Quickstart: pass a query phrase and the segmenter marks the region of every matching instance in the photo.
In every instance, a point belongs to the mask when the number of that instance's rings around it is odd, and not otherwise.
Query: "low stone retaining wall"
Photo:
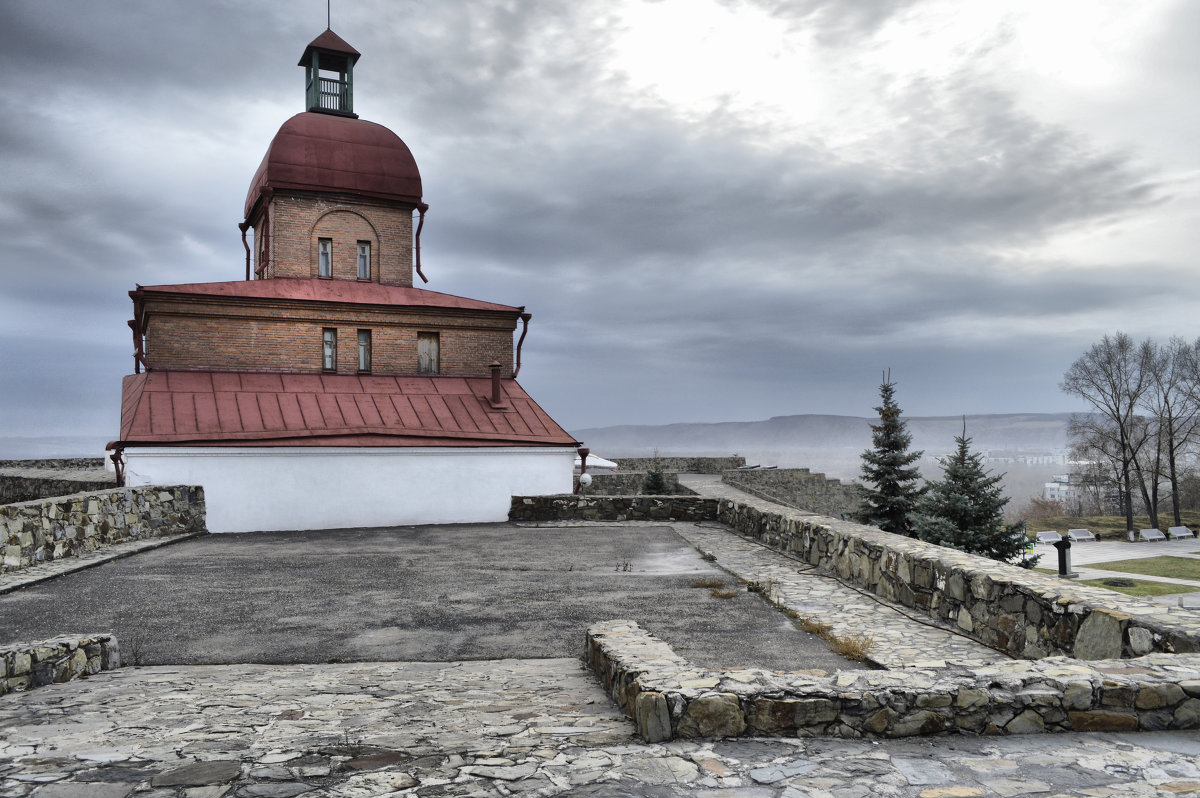
[[[717,520],[770,546],[885,598],[952,624],[984,644],[1028,660],[1058,655],[1090,660],[1135,657],[1152,652],[1187,653],[1200,651],[1200,614],[1087,586],[854,523],[787,512],[775,512],[740,502],[721,500]]]
[[[1153,652],[1178,653],[1200,652],[1200,614],[1076,583],[857,524],[744,502],[700,497],[603,497],[545,496],[514,498],[509,520],[548,522],[566,520],[716,520],[771,547],[880,596],[950,624],[984,644],[1026,660],[1059,655],[1091,660],[1137,657]]]
[[[0,505],[117,487],[115,474],[104,471],[102,458],[79,459],[21,460],[0,461]]]
[[[718,499],[695,496],[578,496],[564,495],[513,497],[509,515],[509,522],[546,522],[584,520],[588,521],[671,520],[701,521],[715,519],[718,509]]]
[[[205,502],[202,488],[194,486],[136,487],[83,493],[46,500],[24,502],[0,506],[0,543],[4,544],[0,571],[11,571],[97,549],[103,546],[130,540],[173,535],[203,530],[205,526]]]
[[[854,512],[861,502],[862,492],[858,486],[828,477],[820,473],[813,473],[804,468],[792,469],[727,470],[722,472],[722,481],[758,497],[786,505],[796,509],[836,518],[845,518]]]
[[[71,470],[90,470],[103,469],[105,465],[105,459],[101,457],[93,458],[55,458],[12,460],[0,460],[0,470],[9,469]]]
[[[10,644],[0,647],[0,695],[10,692],[23,691],[50,684],[65,682],[121,666],[118,639],[108,634],[80,637],[65,636],[42,642],[26,644]]]
[[[585,495],[636,495],[641,493],[648,474],[641,472],[628,472],[623,471],[615,473],[599,473],[591,474],[593,480],[591,485],[585,489]],[[695,495],[695,492],[679,484],[677,473],[664,472],[662,476],[669,495]]]
[[[588,630],[585,657],[615,702],[636,723],[638,732],[648,743],[680,738],[752,735],[815,735],[900,737],[951,731],[1004,734],[1056,731],[1110,731],[1200,728],[1200,655],[1153,654],[1135,659],[1084,663],[1059,657],[1034,663],[1019,661],[972,669],[848,671],[823,676],[813,672],[786,673],[753,669],[711,671],[694,667],[632,621],[617,620],[595,625]]]
[[[740,456],[722,457],[672,457],[657,457],[658,466],[665,472],[705,474],[721,474],[724,470],[736,469],[746,465],[745,458]],[[619,473],[626,471],[647,472],[657,460],[652,457],[615,457],[611,459],[618,463]]]

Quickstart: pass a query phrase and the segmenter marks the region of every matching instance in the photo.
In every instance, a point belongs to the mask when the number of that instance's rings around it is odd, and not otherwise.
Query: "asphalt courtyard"
[[[823,641],[798,629],[788,618],[707,561],[668,527],[641,525],[528,528],[501,523],[296,532],[209,535],[69,574],[0,597],[0,643],[32,641],[67,633],[116,632],[127,660],[146,665],[229,663],[285,664],[369,661],[436,661],[579,656],[587,627],[594,622],[618,618],[635,619],[697,665],[709,667],[754,666],[785,670],[812,668],[832,670],[860,667],[829,652]],[[692,586],[699,580],[722,580],[731,597],[716,597],[710,588]]]

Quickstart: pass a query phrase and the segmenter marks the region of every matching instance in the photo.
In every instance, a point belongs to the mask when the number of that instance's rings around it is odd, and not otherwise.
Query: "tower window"
[[[318,240],[318,277],[332,277],[332,239],[323,238]]]
[[[323,343],[322,366],[323,370],[328,371],[335,371],[337,362],[337,352],[336,329],[327,328],[323,330]]]
[[[421,374],[440,374],[440,357],[439,332],[418,332],[417,371]]]
[[[358,368],[359,372],[370,372],[371,368],[371,332],[368,330],[359,330],[357,334],[358,348]]]
[[[369,242],[359,241],[357,247],[357,278],[360,280],[371,280],[370,265],[370,254],[371,246]]]

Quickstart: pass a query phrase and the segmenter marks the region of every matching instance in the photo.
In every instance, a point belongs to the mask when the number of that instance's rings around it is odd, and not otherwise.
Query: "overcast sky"
[[[1200,290],[1196,275],[1200,164],[1200,4],[1191,0],[994,0],[571,0],[488,1],[334,0],[331,27],[364,54],[355,69],[355,110],[399,133],[416,156],[430,209],[421,245],[430,289],[526,307],[533,313],[520,382],[567,429],[627,423],[745,420],[800,413],[871,414],[882,369],[891,368],[905,413],[919,415],[1084,409],[1057,389],[1064,371],[1089,344],[1118,328],[1138,337],[1197,336]],[[0,228],[4,280],[0,295],[0,435],[118,435],[120,376],[132,372],[129,289],[142,284],[241,279],[245,261],[237,227],[250,178],[279,125],[304,107],[300,52],[325,26],[324,0],[243,2],[0,0]]]

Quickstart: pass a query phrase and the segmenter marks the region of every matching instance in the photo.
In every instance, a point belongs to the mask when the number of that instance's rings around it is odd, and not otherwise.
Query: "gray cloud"
[[[1178,192],[1149,152],[1101,145],[1089,131],[1036,119],[998,78],[972,66],[935,80],[879,75],[870,98],[894,123],[868,143],[870,155],[850,158],[834,143],[720,105],[699,121],[638,93],[612,60],[621,27],[606,3],[467,3],[361,3],[335,10],[334,29],[364,53],[355,74],[357,110],[399,132],[415,152],[431,207],[422,247],[432,289],[527,306],[535,314],[521,380],[555,418],[574,427],[645,421],[748,419],[791,412],[870,412],[880,369],[891,365],[908,390],[913,413],[1070,409],[1055,385],[1085,342],[1147,308],[1194,307],[1198,298],[1185,268],[1148,253],[1136,263],[1047,263],[1025,253],[1064,231],[1097,228],[1171,206]],[[243,271],[237,223],[249,179],[276,128],[301,106],[300,51],[324,23],[321,3],[192,4],[131,1],[115,4],[61,3],[0,5],[0,66],[37,100],[0,99],[0,150],[6,182],[0,192],[0,234],[8,243],[0,332],[19,341],[38,320],[59,319],[47,348],[8,354],[2,435],[49,416],[47,429],[63,422],[78,376],[110,386],[73,419],[115,430],[120,375],[128,370],[127,291],[141,284],[237,279]],[[731,8],[752,3],[794,26],[812,26],[831,60],[853,56],[890,19],[921,3],[728,0]],[[1195,88],[1194,51],[1167,23],[1159,59],[1171,85]]]

